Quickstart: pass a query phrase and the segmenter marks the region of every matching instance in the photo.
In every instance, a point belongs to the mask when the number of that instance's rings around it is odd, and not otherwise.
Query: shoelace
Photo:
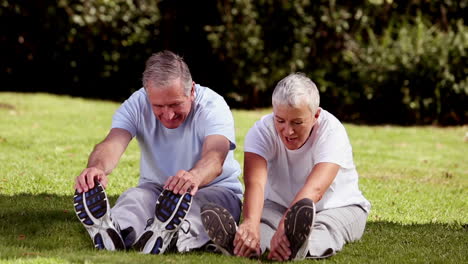
[[[148,230],[146,229],[151,226],[154,222],[154,218],[149,218],[147,221],[147,222],[146,226],[144,230]]]
[[[188,234],[190,230],[191,226],[191,225],[190,221],[189,221],[185,219],[184,220],[184,221],[185,222],[181,224],[181,225],[180,229],[183,233]],[[185,231],[184,228],[184,224],[185,223],[189,224],[188,225],[188,227]]]

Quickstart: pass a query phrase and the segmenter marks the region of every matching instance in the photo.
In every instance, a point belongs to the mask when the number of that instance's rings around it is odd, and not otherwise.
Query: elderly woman
[[[344,127],[337,118],[319,106],[319,94],[316,85],[308,78],[302,74],[291,74],[277,84],[272,97],[273,113],[263,117],[251,128],[246,137],[244,147],[245,154],[244,173],[245,193],[242,224],[237,228],[233,219],[226,210],[212,204],[205,205],[202,209],[202,220],[209,236],[221,251],[225,253],[248,257],[261,254],[269,249],[268,258],[276,261],[297,260],[308,258],[325,258],[333,255],[340,251],[345,243],[360,239],[364,231],[370,205],[359,190],[358,183],[358,175],[353,161],[352,148]]]

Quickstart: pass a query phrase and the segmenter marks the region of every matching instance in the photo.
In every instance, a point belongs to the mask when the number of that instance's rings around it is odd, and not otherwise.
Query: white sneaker
[[[137,240],[133,248],[135,248],[143,253],[158,254],[164,253],[171,243],[171,240],[180,228],[190,208],[192,200],[192,196],[188,193],[182,195],[173,193],[172,191],[167,190],[163,190],[160,195],[156,204],[155,213],[155,218],[148,219],[148,224],[143,233]]]
[[[77,216],[84,226],[91,237],[96,249],[105,249],[113,251],[116,250],[124,250],[125,248],[124,243],[120,234],[120,230],[118,224],[113,222],[110,213],[110,206],[105,191],[99,182],[95,179],[95,187],[85,192],[80,193],[76,190],[74,197],[74,209]]]

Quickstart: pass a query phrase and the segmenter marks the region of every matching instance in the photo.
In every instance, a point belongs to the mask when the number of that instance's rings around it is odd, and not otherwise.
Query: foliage
[[[441,31],[435,26],[428,26],[419,15],[414,21],[409,21],[388,27],[379,38],[370,28],[368,34],[370,40],[368,44],[360,44],[350,41],[348,48],[344,52],[345,62],[349,63],[350,70],[356,78],[351,87],[358,90],[359,97],[353,98],[352,104],[364,105],[364,119],[377,121],[382,120],[397,122],[404,120],[408,123],[432,123],[453,124],[468,122],[468,112],[466,108],[466,101],[468,97],[468,27],[460,20],[457,24],[456,30],[445,32]]]
[[[160,20],[160,14],[157,5],[157,0],[133,1],[121,0],[80,1],[74,0],[59,0],[58,7],[64,10],[67,14],[70,21],[71,28],[68,33],[65,50],[73,50],[84,43],[88,53],[95,54],[99,54],[101,62],[103,68],[100,72],[101,77],[108,77],[119,72],[119,62],[123,59],[127,64],[132,57],[127,50],[122,52],[126,48],[134,46],[141,48],[153,38],[158,35],[158,23]],[[73,68],[80,62],[80,58],[75,58],[77,59],[70,62]],[[122,59],[121,56],[128,56]]]
[[[290,72],[303,71],[316,82],[321,92],[321,105],[344,120],[356,122],[412,124],[420,123],[466,124],[466,112],[459,103],[465,98],[466,76],[466,23],[464,19],[468,6],[468,0],[418,0],[404,1],[382,0],[333,1],[233,0],[191,1],[133,0],[88,0],[26,1],[0,0],[0,45],[5,48],[0,49],[0,90],[27,91],[40,91],[119,100],[127,98],[131,92],[141,87],[141,76],[146,58],[152,53],[164,49],[170,49],[182,55],[188,63],[196,82],[211,87],[224,96],[232,107],[251,108],[269,106],[271,93],[276,83]],[[384,53],[386,49],[395,54],[393,62],[387,61],[394,67],[399,59],[410,58],[398,71],[391,71],[385,61],[391,56]],[[382,69],[375,71],[375,65],[365,61],[373,56],[382,57]],[[366,79],[366,74],[381,74],[382,83],[374,78]],[[410,43],[423,42],[422,48],[412,49]],[[389,105],[397,107],[396,114],[391,114]],[[436,83],[437,89],[425,83]],[[434,57],[437,52],[441,53],[440,59]]]
[[[361,16],[363,11],[359,8],[352,14],[348,5],[339,6],[333,1],[322,1],[313,3],[309,0],[293,1],[270,1],[233,0],[229,1],[217,1],[222,21],[222,25],[206,26],[208,37],[216,53],[222,61],[229,65],[232,75],[234,92],[232,96],[246,105],[243,106],[252,108],[269,105],[269,97],[272,89],[278,81],[289,73],[299,71],[314,72],[310,75],[324,75],[321,67],[327,64],[327,60],[336,60],[334,53],[339,51],[350,27],[350,20],[354,20],[354,15]]]
[[[107,0],[94,1],[74,0],[44,1],[21,1],[1,0],[1,11],[2,28],[9,24],[0,42],[4,42],[8,49],[0,51],[5,59],[0,65],[0,70],[4,73],[0,77],[4,87],[17,87],[21,90],[32,91],[45,89],[51,92],[111,98],[123,98],[127,96],[129,87],[138,88],[145,58],[155,50],[148,46],[157,37],[160,17],[157,0],[132,1],[122,0],[111,1]],[[127,78],[121,78],[122,72]]]
[[[228,94],[248,108],[266,106],[270,104],[269,96],[277,81],[291,72],[304,71],[318,84],[322,94],[322,105],[345,120],[379,123],[385,122],[406,124],[425,123],[453,124],[467,122],[466,113],[462,103],[465,97],[466,75],[468,68],[466,64],[466,29],[461,18],[456,22],[454,18],[463,16],[461,10],[466,9],[467,1],[423,1],[426,5],[418,1],[397,4],[392,1],[362,1],[356,2],[326,1],[312,2],[307,0],[297,1],[268,1],[233,0],[218,2],[222,23],[216,26],[206,26],[208,37],[218,57],[228,65],[232,76],[234,93]],[[380,58],[404,58],[406,67],[400,67]],[[437,24],[429,28],[421,21],[429,18]],[[385,84],[382,79],[395,81],[395,77],[403,81]],[[412,27],[412,18],[416,16],[418,26]],[[416,44],[420,47],[414,50],[412,44]],[[394,90],[403,90],[404,96]],[[373,60],[379,60],[380,64],[375,64]],[[400,70],[383,70],[392,68]]]

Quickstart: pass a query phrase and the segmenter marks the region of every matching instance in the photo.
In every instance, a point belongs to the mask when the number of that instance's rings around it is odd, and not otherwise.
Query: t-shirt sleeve
[[[337,164],[344,168],[350,168],[354,167],[352,159],[352,150],[345,128],[341,125],[326,130],[326,132],[318,137],[315,148],[314,157],[315,164],[323,162],[328,162]]]
[[[236,147],[235,136],[234,119],[232,113],[227,104],[223,99],[217,98],[205,106],[205,107],[201,112],[198,119],[199,125],[198,124],[199,130],[202,134],[202,138],[211,135],[221,135],[226,137],[230,142],[230,150],[234,150]]]
[[[254,153],[261,156],[267,161],[271,160],[275,153],[275,148],[274,139],[275,135],[272,130],[268,126],[266,120],[269,117],[263,117],[261,120],[257,121],[247,134],[245,138],[244,147],[244,152],[249,152]]]
[[[137,91],[131,96],[118,108],[114,114],[112,121],[112,128],[121,128],[127,130],[134,138],[137,132],[139,120],[141,116],[141,109],[142,105],[145,101],[145,95],[139,91]]]

